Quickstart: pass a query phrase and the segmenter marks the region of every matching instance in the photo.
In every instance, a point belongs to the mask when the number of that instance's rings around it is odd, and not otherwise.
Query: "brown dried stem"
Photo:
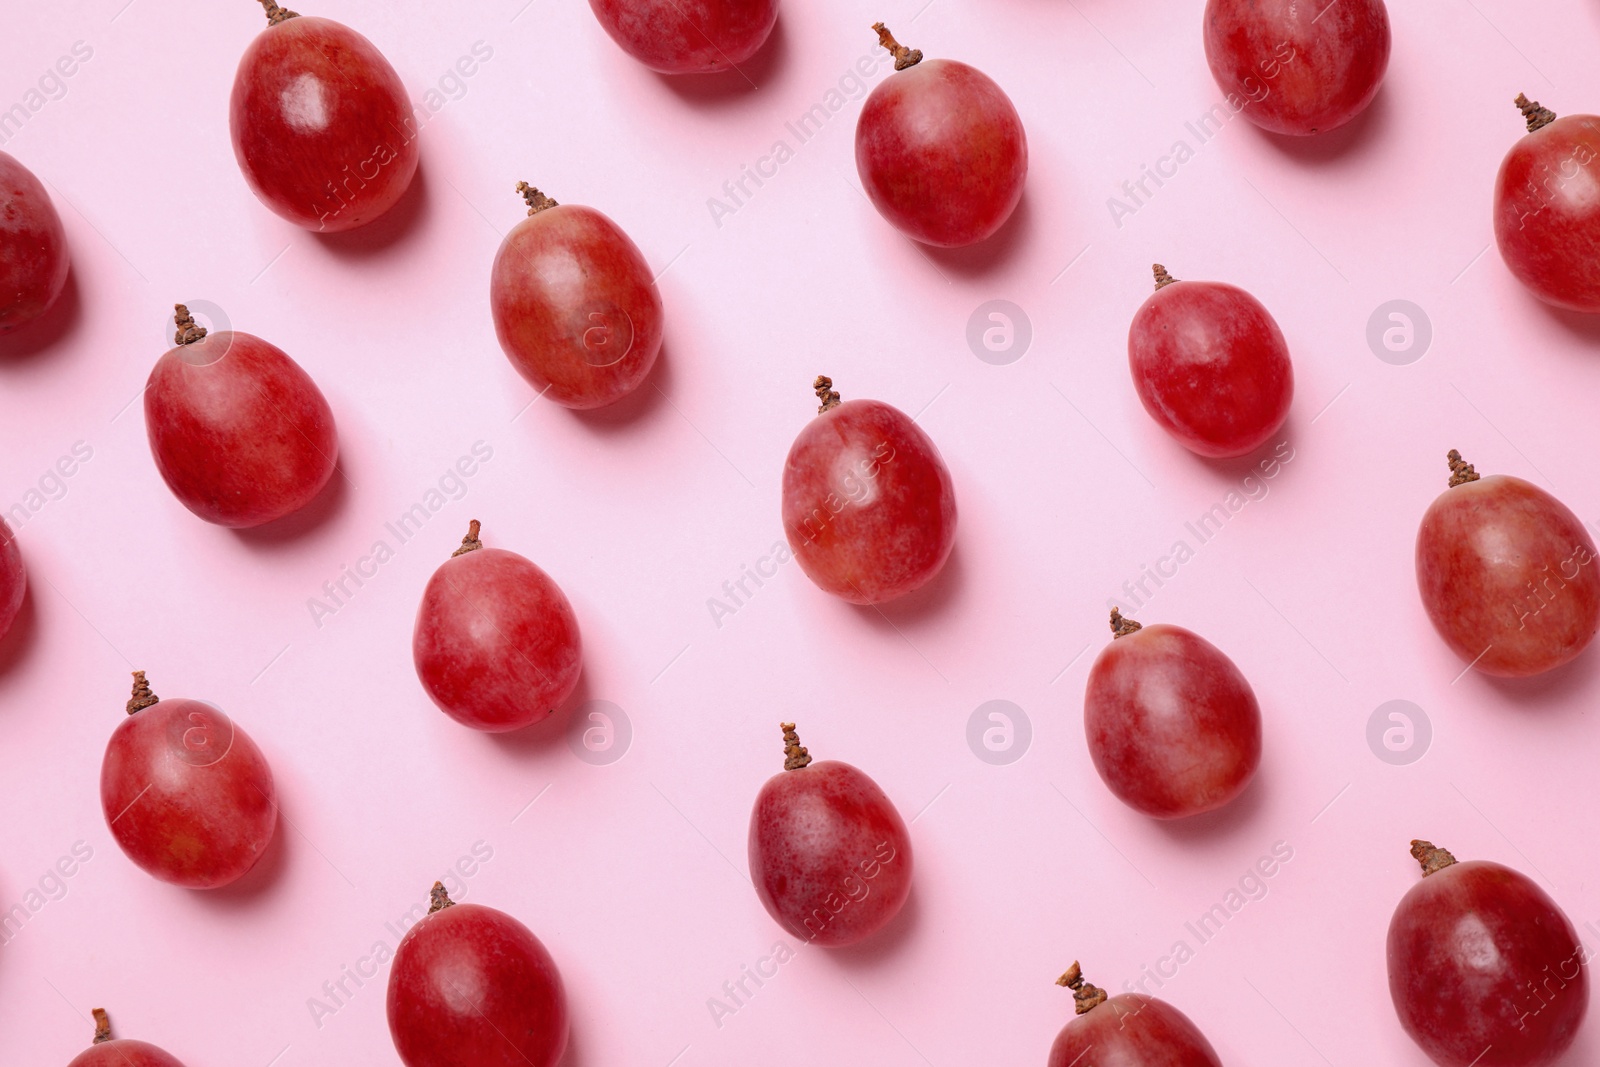
[[[812,758],[805,747],[801,746],[796,731],[795,723],[781,723],[785,748],[785,770],[791,771],[805,768],[812,762]]]

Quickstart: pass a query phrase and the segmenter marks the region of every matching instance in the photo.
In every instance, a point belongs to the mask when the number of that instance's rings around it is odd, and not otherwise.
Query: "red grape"
[[[1208,0],[1205,15],[1205,52],[1215,80],[1234,106],[1263,129],[1279,134],[1310,135],[1329,131],[1348,122],[1370,104],[1383,80],[1391,50],[1390,24],[1383,0],[1326,0],[1317,4],[1295,0]]]
[[[590,5],[604,29],[621,48],[651,70],[669,74],[706,73],[727,70],[750,58],[765,43],[775,24],[778,11],[777,0],[590,0]]]
[[[872,400],[841,401],[829,378],[819,375],[813,386],[822,402],[818,415],[797,436],[787,456],[782,483],[782,518],[788,542],[806,574],[819,587],[855,604],[877,604],[913,591],[937,575],[953,548],[957,514],[951,478],[934,444],[914,421],[892,406]]]
[[[1288,415],[1293,393],[1293,370],[1285,340],[1273,317],[1253,296],[1239,288],[1219,282],[1178,282],[1155,264],[1156,290],[1137,311],[1128,334],[1129,361],[1136,389],[1147,412],[1180,443],[1197,454],[1210,458],[1239,457],[1254,451],[1279,430]]]
[[[1423,866],[1423,880],[1408,891],[1396,909],[1387,934],[1387,961],[1390,991],[1401,1025],[1425,1053],[1442,1067],[1542,1067],[1555,1061],[1572,1043],[1588,1008],[1587,951],[1559,906],[1529,878],[1500,864],[1484,861],[1457,862],[1450,853],[1425,841],[1412,841],[1411,853]]]
[[[1527,120],[1527,133],[1509,150],[1498,172],[1494,201],[1495,236],[1503,259],[1519,281],[1543,300],[1562,308],[1586,312],[1600,312],[1600,162],[1600,117],[1585,114],[1560,117],[1520,94],[1515,101]]]
[[[177,1059],[156,1046],[138,1040],[112,1038],[109,1018],[104,1009],[96,1008],[93,1012],[96,1030],[92,1046],[74,1058],[67,1067],[184,1067]]]
[[[1452,475],[1448,488],[1429,506],[1419,530],[1415,553],[1417,579],[1424,607],[1438,632],[1455,653],[1485,674],[1510,678],[1539,674],[1572,660],[1591,642],[1600,626],[1600,574],[1596,565],[1596,548],[1580,520],[1565,505],[1540,488],[1513,476],[1493,475],[1482,479],[1453,449],[1448,454]]]
[[[186,507],[206,521],[230,527],[252,527],[289,515],[309,503],[327,483],[335,467],[339,447],[332,412],[311,378],[281,350],[254,335],[229,330],[210,335],[193,321],[184,305],[176,305],[177,345],[159,359],[149,378],[144,398],[147,434],[158,469],[172,492]]]
[[[412,653],[420,681],[438,707],[457,721],[484,732],[506,732],[548,719],[574,690],[582,669],[581,642],[576,617],[564,593],[544,571],[525,557],[506,550],[484,548],[479,540],[480,523],[473,519],[460,548],[434,573],[423,594],[414,629]]]
[[[874,24],[882,45],[894,55],[896,73],[875,87],[865,102],[857,123],[855,148],[858,171],[867,194],[882,216],[907,236],[932,246],[968,246],[991,236],[1007,221],[1021,198],[1028,165],[1027,137],[1016,109],[1001,88],[985,74],[959,61],[940,59],[923,61],[921,51],[900,46],[881,22]]]
[[[590,409],[610,404],[635,389],[654,366],[662,342],[663,306],[650,268],[637,247],[613,221],[593,208],[559,204],[523,181],[516,186],[528,204],[529,214],[503,241],[493,264],[490,289],[491,307],[499,343],[517,370],[545,395],[569,408]]]
[[[70,268],[64,229],[45,187],[30,171],[10,155],[0,151],[0,335],[40,317],[57,300],[65,285]]]
[[[6,634],[18,615],[26,594],[26,570],[16,538],[4,520],[0,517],[0,638]]]
[[[568,1042],[569,1016],[564,986],[554,961],[539,939],[515,918],[495,909],[470,903],[454,904],[441,883],[434,883],[430,913],[408,931],[395,951],[387,991],[387,1017],[394,1046],[406,1067],[553,1067],[561,1058]]]
[[[246,49],[236,74],[230,104],[230,126],[236,158],[249,185],[262,202],[281,217],[304,228],[328,232],[345,231],[366,224],[390,209],[406,191],[417,169],[419,156],[413,110],[398,75],[377,48],[358,32],[330,19],[300,16],[279,7],[273,0],[262,0],[270,24]]]
[[[1160,819],[1182,818],[1222,807],[1241,793],[1258,769],[1262,747],[1262,724],[1258,702],[1247,680],[1227,656],[1203,638],[1183,628],[1164,624],[1143,626],[1111,610],[1112,641],[1097,658],[1090,671],[1085,700],[1085,725],[1091,757],[1103,781],[1123,802],[1145,814]]]
[[[106,820],[119,846],[134,863],[158,879],[187,888],[214,889],[238,880],[258,862],[273,837],[277,819],[276,789],[265,757],[248,735],[217,708],[205,702],[185,699],[158,701],[146,682],[144,672],[136,671],[126,719],[115,730],[107,746],[101,773],[101,801]]]
[[[784,723],[785,770],[769,779],[761,789],[752,812],[748,842],[749,867],[757,893],[769,914],[794,936],[819,945],[835,947],[858,943],[886,925],[899,913],[910,892],[913,863],[909,831],[893,804],[872,779],[852,765],[836,761],[815,762],[799,743],[793,723]]]
[[[1084,980],[1077,962],[1056,982],[1073,991],[1077,1016],[1063,1027],[1052,1046],[1046,1067],[1221,1067],[1221,1062],[1208,1040],[1180,1010],[1158,999],[1130,993],[1113,996]],[[1096,1054],[1092,1060],[1086,1058],[1092,1050]]]

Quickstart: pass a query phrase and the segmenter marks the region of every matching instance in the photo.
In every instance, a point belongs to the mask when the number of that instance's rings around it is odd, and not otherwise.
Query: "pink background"
[[[248,193],[229,147],[226,106],[237,57],[264,22],[252,2],[99,1],[10,5],[0,39],[0,109],[19,101],[78,40],[94,53],[3,147],[50,184],[72,245],[75,300],[47,329],[0,343],[0,508],[19,505],[32,594],[0,651],[0,907],[54,891],[0,950],[0,1063],[62,1064],[88,1043],[92,1006],[193,1066],[395,1063],[384,1020],[384,970],[318,1020],[307,1001],[394,936],[385,928],[474,846],[492,853],[457,894],[511,911],[542,937],[562,966],[574,1010],[572,1065],[1040,1063],[1071,1006],[1051,981],[1074,959],[1114,990],[1187,940],[1196,952],[1158,992],[1199,1022],[1227,1064],[1425,1064],[1397,1025],[1385,985],[1383,938],[1393,905],[1419,875],[1405,847],[1414,835],[1536,876],[1579,926],[1600,920],[1592,829],[1600,651],[1543,680],[1509,685],[1468,674],[1429,629],[1411,575],[1416,521],[1446,481],[1445,449],[1547,486],[1586,519],[1600,517],[1592,454],[1600,321],[1552,312],[1519,289],[1489,244],[1492,176],[1522,126],[1510,99],[1523,90],[1559,112],[1600,109],[1600,12],[1579,0],[1551,0],[1537,19],[1507,0],[1410,0],[1392,5],[1396,45],[1385,89],[1356,125],[1308,144],[1276,141],[1236,118],[1118,227],[1105,202],[1221,99],[1202,58],[1199,2],[791,3],[745,79],[667,80],[634,65],[576,0],[411,4],[326,0],[296,6],[358,27],[387,54],[416,101],[442,88],[422,136],[422,175],[396,216],[352,237],[326,240],[283,224]],[[1081,692],[1112,598],[1250,472],[1191,458],[1144,416],[1126,376],[1125,332],[1155,259],[1181,277],[1232,280],[1262,298],[1288,335],[1299,376],[1286,464],[1138,613],[1196,629],[1231,654],[1254,684],[1266,714],[1266,759],[1256,785],[1224,814],[1159,826],[1122,807],[1097,780],[1081,739]],[[707,603],[779,541],[778,477],[821,371],[848,397],[878,397],[919,416],[951,467],[962,511],[956,554],[934,588],[877,613],[830,600],[789,563],[717,626]],[[277,343],[314,375],[340,420],[343,477],[306,518],[250,535],[206,526],[165,491],[146,449],[138,396],[178,299]],[[803,146],[785,129],[873,50],[876,17],[913,46],[975,63],[1010,93],[1030,133],[1032,172],[1018,218],[992,243],[965,253],[926,253],[894,234],[858,191],[851,99]],[[413,677],[408,636],[420,588],[472,519],[552,572],[574,602],[587,640],[583,699],[614,702],[632,723],[632,748],[609,766],[579,760],[561,730],[500,740],[461,729],[432,708]],[[490,257],[520,215],[516,179],[615,217],[658,269],[669,321],[663,365],[623,411],[578,417],[533,396],[496,347],[485,300]],[[917,887],[893,932],[852,952],[803,950],[719,1026],[706,1002],[784,941],[745,879],[748,805],[781,760],[777,721],[792,717],[818,757],[847,759],[873,774],[913,824]],[[119,854],[98,810],[97,768],[137,667],[161,694],[214,700],[266,750],[281,788],[284,821],[272,857],[240,887],[203,896],[155,883]],[[337,613],[313,620],[316,599],[480,440],[493,456]],[[1365,339],[1369,316],[1391,299],[1413,300],[1432,321],[1432,348],[1408,366],[1380,362]],[[1424,708],[1435,736],[1420,762],[1390,766],[1368,749],[1367,719],[1394,698]],[[980,362],[965,340],[973,310],[998,297],[1025,309],[1033,345],[1009,366]],[[1032,721],[1032,748],[1010,766],[982,762],[965,739],[974,708],[1012,700]],[[1208,945],[1185,931],[1280,841],[1294,856]],[[716,220],[706,202],[784,138],[795,152],[736,212]],[[44,877],[80,841],[93,855],[60,885]],[[47,473],[80,441],[93,455],[58,484]],[[493,52],[467,79],[450,74],[479,41]],[[1600,1057],[1600,1023],[1563,1063]]]

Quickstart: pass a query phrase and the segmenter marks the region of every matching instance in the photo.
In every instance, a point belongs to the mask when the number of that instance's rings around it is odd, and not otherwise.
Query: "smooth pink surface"
[[[1506,154],[1496,180],[1493,218],[1496,239],[1506,267],[1534,293],[1558,307],[1585,312],[1600,312],[1600,115],[1565,115],[1516,141]]]
[[[1160,999],[1119,993],[1065,1025],[1051,1047],[1046,1067],[1207,1067],[1222,1067],[1213,1047],[1193,1022],[1178,1009]]]
[[[913,852],[906,825],[892,802],[868,775],[848,763],[826,760],[777,774],[764,784],[753,805],[747,853],[756,892],[769,914],[800,941],[831,947],[853,945],[885,928],[899,914],[912,888]]]
[[[229,117],[235,154],[248,185],[268,208],[299,226],[330,234],[369,224],[394,206],[412,182],[419,157],[415,122],[402,81],[379,49],[359,32],[330,19],[306,15],[266,27],[244,50],[233,87]]]
[[[1400,900],[1389,928],[1387,950],[1390,991],[1404,1028],[1442,1067],[1539,1067],[1556,1062],[1573,1042],[1589,1008],[1588,966],[1594,948],[1582,946],[1569,918],[1531,877],[1497,863],[1466,860],[1426,875]]]
[[[1599,737],[1600,654],[1523,683],[1465,674],[1417,598],[1412,551],[1421,514],[1443,488],[1442,448],[1545,487],[1586,520],[1600,521],[1594,407],[1600,384],[1594,325],[1531,297],[1497,259],[1491,222],[1493,178],[1517,128],[1515,93],[1600,111],[1600,6],[1548,0],[1536,29],[1504,4],[1394,4],[1395,55],[1384,89],[1362,120],[1309,142],[1270,137],[1235,115],[1203,142],[1186,128],[1223,102],[1201,52],[1199,4],[934,4],[873,12],[840,0],[786,9],[759,69],[708,89],[651,74],[610,42],[581,4],[412,4],[319,0],[314,9],[378,41],[426,118],[413,192],[375,226],[327,239],[276,218],[244,186],[227,140],[227,98],[241,50],[264,22],[255,3],[89,2],[11,4],[0,40],[0,106],[20,101],[79,39],[94,53],[3,147],[51,182],[75,261],[60,320],[0,339],[0,509],[26,552],[31,592],[0,653],[0,903],[25,910],[0,931],[0,1064],[57,1067],[87,1047],[91,1007],[195,1067],[393,1067],[382,994],[402,920],[441,875],[534,929],[560,963],[572,1013],[572,1066],[673,1067],[1040,1064],[1071,1010],[1054,978],[1075,957],[1111,992],[1136,979],[1197,1022],[1229,1067],[1429,1067],[1394,1017],[1382,938],[1417,865],[1393,844],[1424,834],[1534,876],[1593,942],[1600,860],[1589,840]],[[178,300],[203,299],[294,356],[339,414],[343,478],[284,529],[238,532],[201,523],[168,493],[149,457],[138,398]],[[878,613],[821,593],[779,547],[781,471],[821,370],[848,396],[892,402],[935,440],[962,498],[958,544],[937,581]],[[485,294],[490,263],[516,215],[507,182],[531,177],[606,211],[645,252],[672,315],[657,372],[629,401],[587,416],[538,400],[498,349]],[[1271,715],[1257,782],[1234,806],[1181,824],[1150,821],[1103,788],[1083,741],[1079,702],[1111,599],[1204,635],[1233,658]],[[625,710],[632,744],[608,766],[576,757],[568,732],[486,737],[440,715],[417,682],[408,644],[421,591],[473,518],[560,580],[585,631],[585,669],[571,723],[608,743],[590,699]],[[1030,122],[1030,186],[1012,224],[983,246],[943,253],[900,239],[856,187],[852,89],[890,76],[866,24],[877,18],[994,76]],[[196,895],[159,883],[125,860],[103,825],[97,774],[128,670],[221,705],[271,757],[284,819],[266,860],[232,889]],[[883,937],[837,953],[810,949],[775,926],[745,877],[750,802],[776,769],[774,722],[799,716],[812,749],[864,768],[897,804],[916,842],[916,891]],[[1267,296],[1296,358],[1297,390],[1276,472],[1197,460],[1148,418],[1127,379],[1126,333],[1156,259]],[[1376,308],[1412,300],[1432,319],[1432,347],[1407,367],[1374,358],[1365,331]],[[1027,312],[1033,343],[1009,366],[976,360],[965,339],[975,309],[1001,297]],[[1368,716],[1399,698],[1431,717],[1432,747],[1408,767],[1382,762],[1367,745]],[[1010,700],[1032,720],[1027,754],[1006,766],[975,757],[965,727],[982,703]],[[842,103],[806,142],[786,127],[834,91]],[[1587,1026],[1560,1067],[1600,1061],[1600,1027]],[[1216,906],[1229,917],[1204,943],[1185,927]],[[1255,866],[1282,839],[1295,857],[1265,878]],[[94,857],[64,877],[57,865],[81,839]],[[782,138],[793,158],[760,163]],[[1182,138],[1193,158],[1161,163]]]
[[[908,594],[935,579],[953,550],[957,524],[957,508],[952,480],[935,444],[915,422],[893,406],[875,400],[846,400],[807,422],[796,436],[783,466],[781,517],[789,545],[808,577],[820,588],[856,605],[878,604]]]
[[[38,319],[57,300],[65,284],[71,265],[62,223],[43,184],[19,160],[0,151],[0,335]]]
[[[1600,553],[1584,524],[1566,505],[1541,488],[1513,475],[1489,475],[1446,489],[1428,507],[1421,520],[1415,548],[1417,580],[1422,604],[1445,643],[1468,665],[1491,676],[1521,677],[1552,670],[1581,655],[1600,629]]]
[[[622,49],[650,69],[668,74],[707,73],[728,70],[750,59],[766,41],[778,17],[778,0],[589,0],[598,21]]]
[[[661,349],[664,321],[662,302],[650,266],[639,249],[613,221],[593,208],[559,203],[523,219],[511,231],[496,254],[490,277],[490,302],[496,335],[511,364],[545,397],[569,408],[588,409],[610,405],[638,387],[650,372]]]
[[[441,710],[465,725],[494,733],[514,730],[548,719],[561,707],[577,685],[582,667],[582,652],[577,619],[563,591],[541,568],[521,555],[503,549],[484,547],[450,558],[436,571],[422,594],[412,641],[413,657],[421,684]]]
[[[1199,635],[1180,627],[1157,623],[1113,639],[1091,665],[1084,703],[1084,723],[1090,754],[1100,775],[1112,792],[1132,807],[1152,817],[1166,819],[1192,816],[1221,807],[1236,798],[1255,774],[1262,756],[1262,714],[1248,680],[1225,654]]]
[[[1333,131],[1367,108],[1381,87],[1392,49],[1391,29],[1385,0],[1208,0],[1205,11],[1205,51],[1218,87],[1238,100],[1250,102],[1244,114],[1259,126],[1274,133],[1307,136]]]
[[[1265,307],[1254,296],[1226,283],[1175,281],[1159,288],[1138,309],[1129,330],[1128,351],[1134,386],[1149,415],[1192,452],[1213,458],[1246,456],[1275,436],[1288,416],[1293,396],[1293,369],[1282,331]]]
[[[471,903],[450,905],[418,922],[398,946],[388,984],[387,1015],[395,1050],[408,1067],[555,1067],[569,1043],[569,1016],[566,996],[558,966],[540,940],[521,922],[500,910]]]
[[[856,131],[856,164],[862,186],[884,218],[908,237],[937,247],[967,246],[990,237],[1010,218],[1022,195],[1028,168],[1027,136],[1014,104],[992,77],[968,64],[954,59],[926,58],[877,85],[861,108]]]
[[[225,330],[168,350],[155,364],[143,394],[144,419],[154,463],[171,492],[199,518],[227,527],[254,527],[290,515],[312,502],[335,473],[339,447],[333,412],[312,378],[281,349],[249,333]]]
[[[160,880],[192,889],[214,889],[239,880],[265,856],[279,819],[275,785],[266,757],[248,735],[219,709],[200,700],[166,699],[122,718],[107,742],[100,778],[100,799],[110,833],[130,861]]]

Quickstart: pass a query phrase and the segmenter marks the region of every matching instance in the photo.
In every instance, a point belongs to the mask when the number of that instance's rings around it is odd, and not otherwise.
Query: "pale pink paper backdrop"
[[[678,82],[646,72],[612,45],[581,1],[297,5],[358,27],[385,52],[428,117],[416,190],[392,218],[357,236],[325,240],[279,222],[245,188],[227,138],[227,97],[238,55],[264,23],[253,1],[10,4],[0,34],[0,108],[11,106],[80,41],[94,53],[4,145],[53,189],[74,256],[75,307],[32,338],[0,342],[0,509],[24,504],[30,603],[0,655],[0,907],[24,906],[0,952],[0,1063],[62,1065],[89,1042],[91,1007],[108,1006],[121,1033],[159,1043],[190,1065],[396,1064],[383,1016],[385,967],[332,1002],[322,989],[396,939],[388,926],[476,846],[464,897],[511,911],[545,940],[566,975],[575,1021],[570,1066],[1041,1063],[1071,1001],[1050,983],[1073,959],[1114,991],[1186,941],[1196,952],[1158,992],[1199,1022],[1227,1064],[1423,1065],[1388,1003],[1382,945],[1392,906],[1419,875],[1405,848],[1413,835],[1535,875],[1580,926],[1600,918],[1592,840],[1600,651],[1545,680],[1510,685],[1467,674],[1430,631],[1411,577],[1415,522],[1446,480],[1445,449],[1549,487],[1588,521],[1600,517],[1593,459],[1600,321],[1552,312],[1519,290],[1491,247],[1489,197],[1497,162],[1522,129],[1511,99],[1522,90],[1559,112],[1600,110],[1600,15],[1590,3],[1418,0],[1392,5],[1396,43],[1386,88],[1357,124],[1311,143],[1283,143],[1236,119],[1202,145],[1184,127],[1221,101],[1204,63],[1198,2],[791,3],[747,77]],[[1266,711],[1266,758],[1257,784],[1228,812],[1185,825],[1155,825],[1119,805],[1096,778],[1081,739],[1081,694],[1109,604],[1250,471],[1192,459],[1145,417],[1127,380],[1124,336],[1152,263],[1248,287],[1276,314],[1297,361],[1289,462],[1155,593],[1138,617],[1190,625],[1234,656]],[[340,421],[342,477],[308,520],[256,535],[210,528],[177,505],[154,472],[137,398],[178,299],[274,341],[316,376]],[[779,542],[778,476],[817,374],[918,415],[951,466],[962,514],[955,557],[932,590],[878,613],[830,600],[787,563],[729,615],[708,605]],[[492,739],[460,728],[430,706],[410,666],[409,627],[422,584],[476,516],[489,543],[527,553],[564,585],[584,627],[586,700],[624,708],[632,745],[605,766],[576,757],[569,732]],[[488,263],[519,211],[517,179],[611,214],[664,274],[666,354],[642,396],[619,412],[580,417],[540,401],[498,352],[486,305]],[[872,54],[879,17],[910,45],[977,64],[1011,94],[1029,131],[1032,169],[1018,218],[987,247],[927,254],[894,234],[865,201],[853,170],[854,66]],[[266,750],[283,794],[279,850],[241,887],[203,896],[153,882],[119,853],[98,809],[97,768],[136,667],[164,694],[216,701]],[[776,722],[791,717],[814,755],[856,762],[913,818],[917,887],[897,927],[860,950],[800,952],[737,1006],[722,991],[784,940],[745,879],[748,805],[782,760]],[[1390,766],[1368,748],[1368,717],[1395,698],[1421,706],[1434,735],[1420,762]],[[1409,299],[1431,320],[1432,346],[1409,366],[1381,362],[1366,338],[1375,309]],[[1020,761],[991,766],[967,744],[973,710],[998,698],[1024,709],[1033,737]],[[993,298],[1021,306],[1033,337],[1020,361],[992,366],[968,347],[969,318]],[[1186,931],[1280,841],[1294,855],[1207,945]],[[476,443],[493,454],[404,546],[384,525],[420,501]],[[1196,152],[1119,227],[1106,201],[1182,138]],[[381,539],[398,551],[333,614],[309,606]],[[44,875],[78,843],[93,856],[58,888]],[[79,442],[93,455],[58,486],[46,473]],[[804,144],[786,125],[820,103],[829,117]],[[758,165],[768,174],[733,206],[722,187]],[[1564,1067],[1600,1056],[1594,1022]]]

